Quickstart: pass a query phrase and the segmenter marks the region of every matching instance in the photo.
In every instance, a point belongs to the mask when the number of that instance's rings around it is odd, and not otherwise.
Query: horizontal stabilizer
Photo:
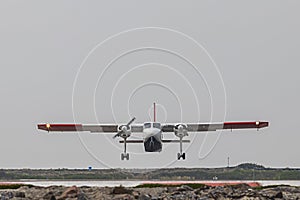
[[[126,143],[142,143],[145,141],[141,140],[126,140]],[[120,140],[119,143],[124,143],[124,140]]]
[[[179,140],[162,140],[163,143],[178,143],[181,141]],[[188,143],[191,141],[189,140],[182,140],[183,143]]]
[[[126,143],[144,143],[144,141],[142,140],[127,140]],[[179,140],[162,140],[163,143],[178,143],[181,141]],[[183,143],[188,143],[191,141],[189,140],[182,140]],[[124,140],[120,140],[119,143],[124,143]]]

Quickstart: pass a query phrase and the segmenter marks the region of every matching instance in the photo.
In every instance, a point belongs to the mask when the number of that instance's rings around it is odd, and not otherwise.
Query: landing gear
[[[185,159],[185,153],[180,154],[182,153],[178,153],[177,155],[177,159],[180,160],[182,158],[184,161]]]
[[[123,159],[129,160],[129,153],[122,153],[121,156],[121,160],[125,160]]]
[[[183,138],[187,136],[188,136],[187,127],[187,125],[183,124],[179,124],[174,127],[174,131],[175,135],[179,138],[180,147],[180,151],[177,155],[177,159],[180,160],[182,157],[182,160],[185,160],[185,152],[184,154],[182,148]]]
[[[124,138],[124,153],[121,154],[121,160],[125,160],[123,159],[129,160],[129,153],[126,152],[127,148],[126,143],[127,145],[126,140],[128,138]]]
[[[185,159],[185,153],[182,152],[182,141],[183,135],[182,137],[178,137],[180,138],[179,143],[180,141],[180,151],[177,155],[177,159],[180,160],[182,158],[184,161]]]
[[[118,137],[122,137],[124,140],[124,153],[121,154],[121,160],[125,160],[123,159],[129,160],[129,155],[126,151],[126,141],[129,136],[130,138],[131,132],[131,128],[130,126],[136,118],[134,116],[126,125],[122,125],[118,127],[118,131],[119,130],[113,137],[114,138]]]

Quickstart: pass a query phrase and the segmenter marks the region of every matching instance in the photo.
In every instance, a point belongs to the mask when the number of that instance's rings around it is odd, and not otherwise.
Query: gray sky
[[[0,168],[56,168],[60,167],[83,168],[90,166],[97,168],[112,167],[124,168],[141,167],[207,167],[226,166],[228,155],[232,165],[244,162],[251,162],[276,167],[300,167],[300,161],[297,147],[300,139],[298,126],[300,108],[299,79],[300,25],[300,1],[270,1],[193,1],[189,2],[177,1],[152,2],[130,1],[91,2],[81,1],[0,1],[0,64],[1,68],[0,79],[1,105]],[[137,116],[137,123],[150,120],[148,112],[153,101],[158,102],[158,119],[163,122],[177,122],[265,120],[270,121],[270,127],[261,131],[249,130],[206,134],[190,134],[189,138],[193,140],[192,145],[185,145],[188,160],[176,162],[176,155],[179,149],[178,145],[165,145],[161,153],[143,153],[143,145],[129,145],[129,152],[132,152],[130,161],[120,161],[121,145],[111,139],[111,135],[81,134],[50,134],[37,130],[36,124],[45,122],[78,123],[118,123],[127,122],[131,116]],[[114,59],[126,52],[135,49],[140,49],[127,54],[108,65]],[[109,37],[127,30],[127,32],[107,40]],[[203,48],[198,47],[190,38],[198,42]],[[173,134],[167,134],[165,138],[172,138]],[[161,27],[153,28],[135,29],[143,27]],[[101,73],[107,68],[100,81]]]

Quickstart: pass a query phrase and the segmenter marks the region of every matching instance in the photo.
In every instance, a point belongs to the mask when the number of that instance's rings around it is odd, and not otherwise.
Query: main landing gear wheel
[[[182,142],[183,142],[182,139],[184,136],[179,136],[180,140],[179,143],[180,141],[180,151],[177,155],[177,159],[180,160],[182,157],[182,160],[185,160],[185,153],[183,153]]]
[[[127,151],[126,144],[126,137],[124,140],[124,151],[121,155],[121,160],[125,160],[123,159],[128,160],[129,160],[129,153],[125,152]]]
[[[123,159],[129,160],[129,153],[122,153],[121,156],[121,160],[125,160]]]
[[[179,161],[182,157],[183,160],[185,160],[185,153],[178,153],[177,156],[177,157]]]

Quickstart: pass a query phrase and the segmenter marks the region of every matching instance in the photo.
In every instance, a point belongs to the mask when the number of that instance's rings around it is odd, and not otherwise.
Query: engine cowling
[[[131,133],[131,127],[128,125],[120,125],[118,128],[120,134],[118,135],[123,138],[127,138],[130,137]]]
[[[188,135],[187,129],[187,125],[185,124],[176,124],[174,127],[174,132],[177,137],[183,137]]]

